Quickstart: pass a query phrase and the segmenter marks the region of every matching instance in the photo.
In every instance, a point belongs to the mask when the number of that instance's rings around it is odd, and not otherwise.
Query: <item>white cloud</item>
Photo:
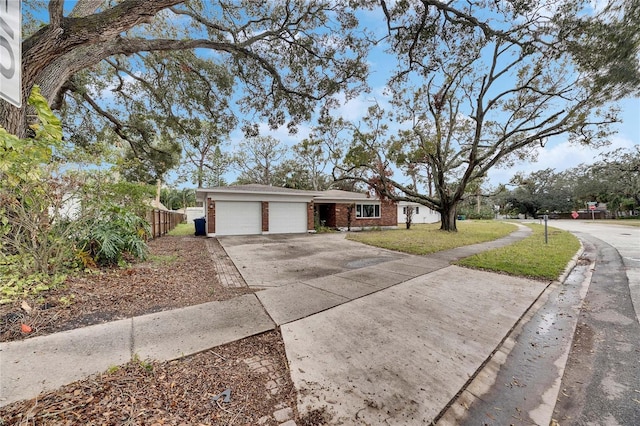
[[[537,161],[518,164],[509,169],[493,168],[488,174],[489,180],[491,185],[496,186],[500,184],[508,183],[515,174],[520,173],[527,175],[531,173],[549,168],[553,169],[557,172],[561,172],[575,167],[581,164],[592,164],[598,161],[602,160],[601,154],[612,151],[619,148],[633,148],[635,144],[629,139],[620,135],[611,137],[611,145],[600,148],[594,148],[586,146],[577,146],[566,141],[558,143],[553,146],[548,146],[544,148],[538,146],[535,150],[537,154]]]
[[[281,142],[285,146],[290,147],[298,143],[309,136],[311,130],[308,125],[298,125],[298,133],[291,135],[285,125],[280,127],[280,128],[273,130],[269,128],[268,123],[262,122],[258,124],[259,132],[260,136],[270,136]],[[238,128],[230,134],[230,142],[227,149],[231,152],[236,151],[239,145],[245,138],[242,130]]]

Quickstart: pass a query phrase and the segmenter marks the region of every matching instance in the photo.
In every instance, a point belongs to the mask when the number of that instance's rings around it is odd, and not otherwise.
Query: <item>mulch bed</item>
[[[294,420],[298,426],[324,425],[324,413],[316,411],[302,418],[297,414],[295,390],[290,378],[283,342],[279,331],[271,331],[178,360],[162,362],[133,360],[127,364],[42,394],[34,399],[16,402],[0,408],[0,425],[19,424],[34,425],[278,425],[272,413],[285,407],[292,408]],[[254,291],[248,288],[226,288],[221,285],[203,238],[165,236],[149,242],[151,259],[124,268],[102,269],[68,278],[64,287],[8,304],[0,306],[0,342],[14,341],[109,321],[213,301],[225,300]],[[231,390],[229,403],[213,399],[227,389]],[[21,332],[23,323],[32,328],[30,333]],[[256,368],[256,360],[270,369]],[[273,388],[274,377],[278,377],[278,386]]]
[[[94,270],[68,278],[63,288],[56,289],[9,304],[0,305],[0,342],[17,340],[140,315],[213,301],[225,300],[254,291],[248,288],[227,288],[220,285],[214,265],[206,248],[205,238],[164,236],[149,242],[151,256],[149,260],[123,268]],[[32,330],[29,334],[22,331],[22,324],[28,325]],[[31,309],[28,313],[23,307],[25,303]]]
[[[0,409],[0,424],[77,425],[214,425],[258,425],[261,418],[264,425],[278,425],[272,415],[281,404],[295,408],[295,391],[289,379],[273,393],[264,386],[271,379],[268,375],[251,368],[247,360],[257,357],[273,365],[278,375],[284,378],[289,378],[284,347],[278,333],[273,331],[264,334],[223,346],[179,360],[167,362],[147,362],[134,360],[125,365],[65,386],[55,391],[42,394],[36,399],[18,402]],[[223,396],[213,400],[227,389],[231,389],[228,403]]]

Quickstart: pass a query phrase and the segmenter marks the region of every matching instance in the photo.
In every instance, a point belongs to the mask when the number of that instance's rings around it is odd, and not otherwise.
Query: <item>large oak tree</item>
[[[354,36],[358,23],[344,1],[312,0],[280,0],[267,2],[222,0],[124,0],[116,2],[97,0],[79,0],[71,12],[65,15],[63,0],[51,0],[48,6],[48,23],[35,32],[26,36],[22,44],[23,98],[27,97],[34,85],[38,84],[46,98],[54,108],[62,107],[65,94],[74,93],[91,109],[100,114],[126,139],[133,127],[112,110],[108,112],[100,102],[91,103],[91,78],[73,80],[82,71],[99,72],[108,69],[123,82],[142,75],[150,76],[138,68],[153,66],[154,56],[164,52],[168,56],[177,51],[189,51],[195,58],[191,62],[183,56],[172,62],[186,72],[203,75],[201,71],[206,64],[222,67],[233,79],[232,83],[242,89],[239,99],[240,109],[243,113],[252,112],[275,127],[287,124],[293,129],[300,122],[309,119],[316,104],[341,91],[359,90],[365,74],[364,43]],[[0,125],[16,135],[25,136],[28,128],[26,108],[18,109],[0,100]],[[161,94],[158,81],[148,80],[149,93]],[[112,90],[117,91],[124,88],[124,84]]]
[[[529,158],[532,146],[544,145],[552,138],[563,137],[579,144],[604,144],[610,132],[610,124],[619,121],[612,103],[626,96],[637,96],[639,92],[640,1],[613,1],[601,10],[590,10],[591,2],[573,0],[540,2],[467,0],[463,1],[411,0],[388,4],[380,1],[386,19],[388,50],[398,58],[398,69],[389,83],[395,113],[389,114],[377,107],[371,109],[369,117],[361,123],[351,123],[352,139],[343,163],[335,170],[338,178],[359,180],[375,188],[381,195],[392,199],[417,202],[441,212],[443,230],[455,231],[457,207],[470,186],[482,180],[492,167],[505,166]],[[415,175],[416,170],[422,170],[425,178],[433,183],[435,193],[429,194],[405,182],[404,176]],[[388,137],[386,127],[392,120],[400,123],[402,130],[394,137]],[[398,168],[403,176],[396,177]]]

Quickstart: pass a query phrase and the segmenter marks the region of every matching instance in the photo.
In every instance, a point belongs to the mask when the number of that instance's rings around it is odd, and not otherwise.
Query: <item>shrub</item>
[[[151,232],[149,224],[143,219],[134,213],[120,206],[108,202],[98,212],[97,216],[87,221],[86,233],[78,238],[78,244],[81,252],[88,253],[95,262],[100,265],[115,265],[121,262],[126,254],[139,259],[146,259],[148,252],[146,241]]]

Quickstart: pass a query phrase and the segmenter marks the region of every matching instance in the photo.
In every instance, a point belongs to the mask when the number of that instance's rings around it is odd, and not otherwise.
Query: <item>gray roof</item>
[[[338,200],[342,199],[349,200],[365,200],[371,198],[368,194],[333,189],[335,190],[330,190],[318,192],[315,199],[320,201],[325,199]]]
[[[320,202],[339,202],[356,201],[370,199],[374,200],[378,198],[371,198],[368,194],[332,189],[334,190],[318,191],[303,190],[258,184],[248,184],[244,185],[236,185],[220,187],[197,189],[196,194],[217,193],[244,193],[265,194],[304,195],[311,197]]]
[[[258,184],[248,184],[244,185],[236,185],[210,188],[198,189],[197,192],[243,192],[266,193],[275,193],[296,194],[313,196],[317,191],[300,190],[282,187]]]

